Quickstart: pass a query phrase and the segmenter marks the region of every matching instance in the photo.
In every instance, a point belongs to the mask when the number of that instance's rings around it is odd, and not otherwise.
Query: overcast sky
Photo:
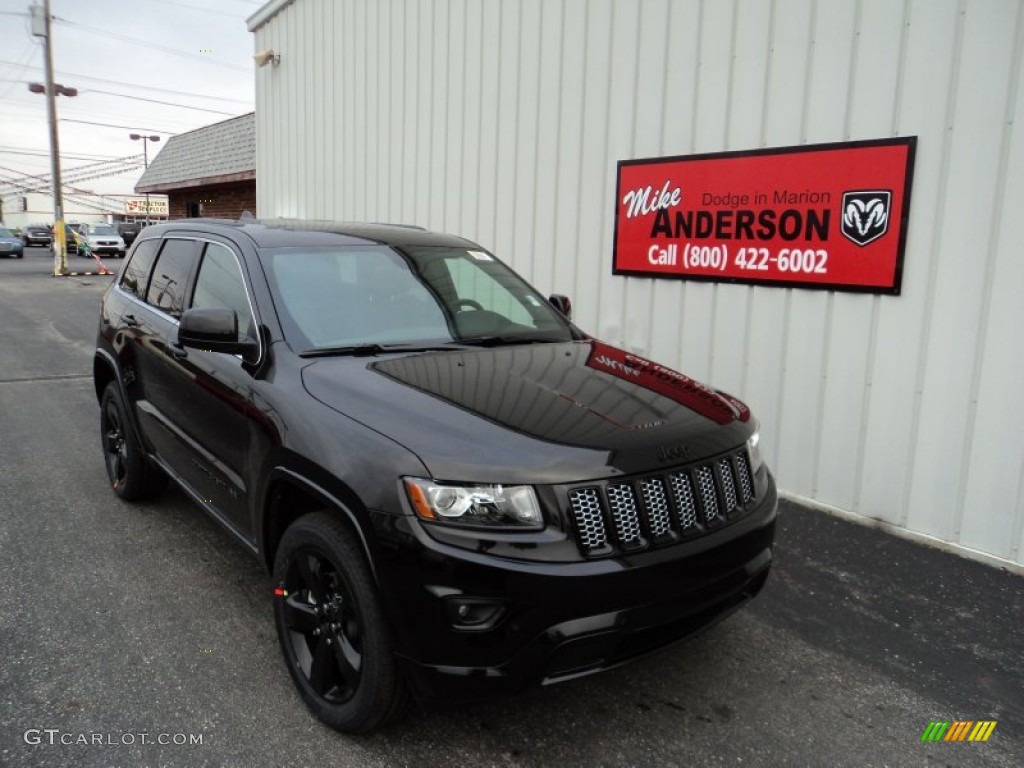
[[[129,132],[160,135],[162,142],[148,147],[151,160],[169,136],[254,110],[253,36],[247,31],[246,20],[265,3],[254,0],[52,0],[55,82],[79,89],[78,97],[57,99],[62,167],[65,171],[100,160],[142,153],[142,142],[129,140]],[[0,0],[0,179],[20,173],[50,173],[46,97],[28,92],[27,82],[44,82],[44,57],[41,39],[30,35],[29,0]],[[102,193],[132,193],[142,169],[121,175],[80,182],[74,185]]]

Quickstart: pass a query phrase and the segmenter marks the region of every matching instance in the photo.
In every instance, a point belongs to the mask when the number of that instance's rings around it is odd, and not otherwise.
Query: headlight
[[[749,453],[751,464],[751,470],[755,475],[763,465],[764,460],[759,447],[760,436],[759,429],[753,433],[747,440],[747,448]]]
[[[404,484],[412,506],[417,515],[424,520],[471,526],[494,527],[511,527],[537,529],[542,525],[542,518],[535,491],[529,486],[477,485],[465,486],[437,484],[433,481],[415,478],[404,478]]]

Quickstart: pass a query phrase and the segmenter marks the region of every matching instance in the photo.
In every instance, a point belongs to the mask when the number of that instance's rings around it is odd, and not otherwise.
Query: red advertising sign
[[[900,138],[688,156],[620,161],[618,170],[613,273],[622,274],[900,294],[916,137]]]

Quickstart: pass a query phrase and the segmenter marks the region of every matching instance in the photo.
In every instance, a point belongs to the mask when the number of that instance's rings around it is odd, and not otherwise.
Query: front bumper
[[[511,560],[448,547],[423,534],[395,552],[381,572],[407,675],[419,698],[478,698],[515,693],[527,687],[555,683],[608,669],[668,646],[720,621],[757,594],[765,583],[771,564],[777,505],[775,486],[771,484],[756,510],[730,526],[673,547],[613,558],[566,563]],[[462,604],[489,611],[497,607],[497,614],[478,626],[462,626],[457,611]]]
[[[97,245],[93,246],[90,246],[90,250],[94,253],[98,254],[115,255],[124,255],[125,249],[117,247],[116,245]]]

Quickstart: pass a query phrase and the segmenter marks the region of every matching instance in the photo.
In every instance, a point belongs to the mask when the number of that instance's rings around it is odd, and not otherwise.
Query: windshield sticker
[[[488,254],[484,252],[476,251],[469,251],[471,256],[478,261],[493,261],[493,257]]]

